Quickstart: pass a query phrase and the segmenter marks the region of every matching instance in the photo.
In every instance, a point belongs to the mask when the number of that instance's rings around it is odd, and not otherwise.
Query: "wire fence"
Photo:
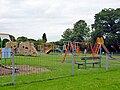
[[[60,53],[56,51],[53,50],[51,53],[47,54],[44,52],[42,52],[38,51],[38,55],[36,56],[29,55],[25,54],[24,53],[26,53],[24,50],[23,53],[23,54],[20,55],[16,52],[16,53],[7,52],[3,52],[1,53],[6,53],[6,55],[10,55],[8,59],[8,57],[1,58],[0,63],[0,85],[17,84],[25,83],[29,83],[39,81],[47,80],[57,78],[68,76],[74,75],[73,74],[72,64],[73,66],[72,61],[72,54],[66,57],[70,62],[70,63],[61,63],[63,56],[64,53]]]
[[[1,53],[0,68],[0,85],[17,84],[29,83],[34,82],[40,81],[49,80],[56,78],[64,77],[74,75],[74,71],[75,73],[75,74],[79,72],[74,60],[75,60],[78,62],[80,62],[82,56],[81,54],[79,55],[73,54],[69,52],[68,53],[65,58],[65,60],[66,61],[62,62],[64,54],[63,49],[62,52],[58,52],[58,51],[54,49],[49,53],[45,52],[41,50],[38,51],[38,55],[34,56],[30,55],[31,54],[26,54],[26,51],[24,51],[21,54],[16,52],[17,53],[11,53],[11,50],[5,50],[3,49]],[[114,55],[113,53],[113,58],[108,59],[110,58],[107,56],[103,55],[101,61],[101,69],[102,67],[105,71],[105,68],[107,68],[106,71],[116,70],[120,69],[117,67],[120,67],[120,59],[119,55]],[[92,68],[91,65],[87,65],[87,69],[85,70],[88,70]],[[83,64],[82,68],[80,68],[83,72],[85,69]],[[100,66],[96,65],[95,68]],[[107,62],[105,61],[108,60]],[[75,66],[75,71],[74,69]],[[89,57],[89,54],[88,55]]]

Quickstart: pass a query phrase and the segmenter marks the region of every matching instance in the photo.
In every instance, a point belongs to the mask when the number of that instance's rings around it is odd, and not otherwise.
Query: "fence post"
[[[14,52],[12,52],[12,83],[14,86],[15,82],[14,77],[15,73],[15,69],[14,56]]]
[[[74,76],[74,52],[72,55],[72,76]]]
[[[74,63],[75,58],[74,60],[75,53],[74,52],[74,48],[71,42],[70,43],[72,47],[72,76],[74,76],[74,65],[75,61]]]
[[[106,52],[106,73],[108,70],[108,65],[109,67],[108,63],[108,60],[110,60],[110,54],[107,54]]]

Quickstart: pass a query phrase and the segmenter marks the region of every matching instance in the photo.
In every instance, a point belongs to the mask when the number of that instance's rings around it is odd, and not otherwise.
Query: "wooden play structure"
[[[22,42],[20,43],[16,42],[12,42],[12,48],[16,55],[25,55],[38,56],[38,53],[34,46],[34,44],[29,42]],[[8,42],[7,44],[6,42],[6,47],[10,47],[10,42]]]
[[[18,54],[23,55],[29,55],[34,56],[38,56],[38,53],[34,46],[34,44],[29,42],[22,42],[19,44],[18,53]]]

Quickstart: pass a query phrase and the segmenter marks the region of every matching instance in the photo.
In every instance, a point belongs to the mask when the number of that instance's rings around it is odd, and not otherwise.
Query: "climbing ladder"
[[[94,49],[95,54],[99,54],[98,53],[100,49],[100,44],[96,43],[96,45]]]

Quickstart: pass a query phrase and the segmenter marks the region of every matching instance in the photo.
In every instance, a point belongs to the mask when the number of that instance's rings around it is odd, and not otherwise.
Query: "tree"
[[[69,28],[67,29],[63,32],[62,38],[63,36],[63,40],[61,41],[70,41],[72,39],[70,37],[73,32],[73,30]]]
[[[32,39],[28,39],[29,42],[35,43],[36,41],[37,40],[30,38]]]
[[[46,44],[47,40],[46,33],[43,33],[42,39],[44,44],[45,42]]]
[[[17,39],[18,42],[23,42],[28,41],[28,38],[23,36],[19,37]]]
[[[90,34],[90,32],[89,34],[90,30],[89,27],[88,27],[86,22],[84,20],[80,20],[74,24],[73,32],[73,36],[75,36],[75,41],[80,41],[78,42],[85,41],[86,41]]]
[[[9,36],[11,40],[12,41],[16,41],[14,36],[13,35],[9,35]]]
[[[69,28],[64,31],[62,37],[64,38],[60,40],[63,40],[75,41],[79,42],[84,41],[86,41],[89,35],[89,31],[90,31],[89,27],[88,27],[86,22],[83,20],[79,20],[79,21],[75,23],[73,29],[69,29]]]
[[[109,8],[110,9],[104,9],[100,12],[95,15],[95,20],[93,26],[92,24],[93,31],[91,37],[92,37],[92,41],[96,40],[97,37],[104,37],[106,42],[104,42],[108,45],[115,44],[120,44],[120,8],[116,9],[117,10],[113,9]]]

